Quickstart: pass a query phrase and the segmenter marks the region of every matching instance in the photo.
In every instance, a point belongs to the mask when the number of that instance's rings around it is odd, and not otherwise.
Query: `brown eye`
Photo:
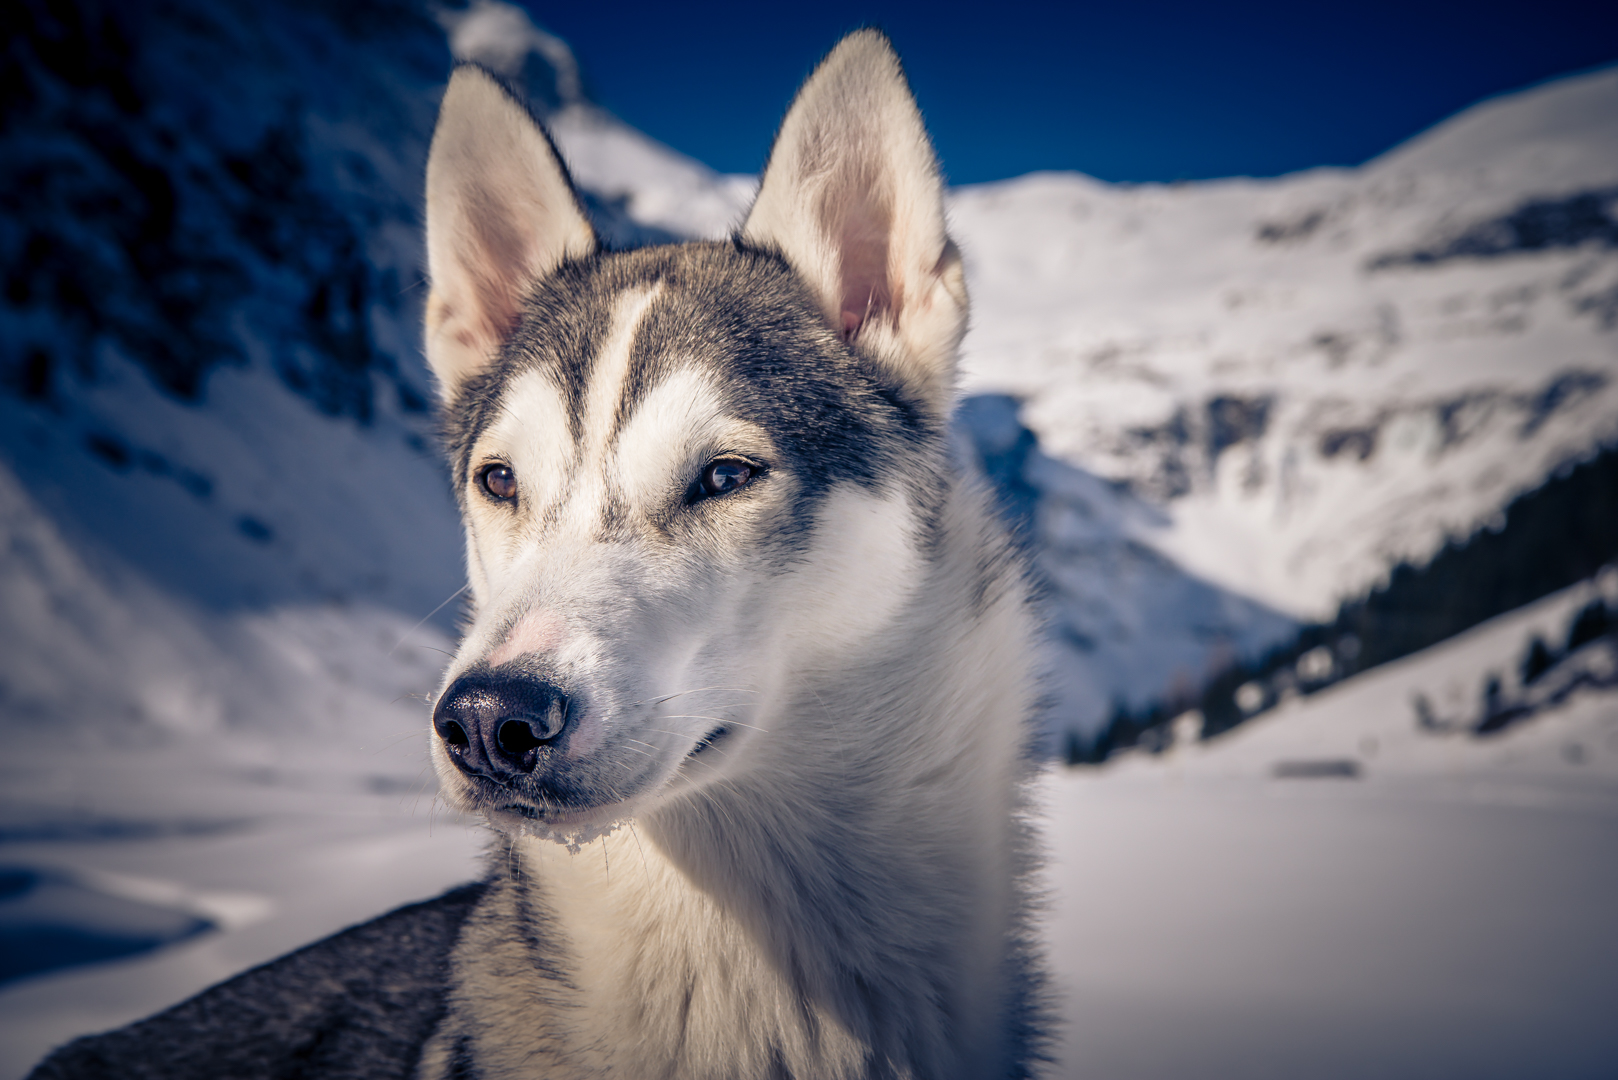
[[[732,458],[724,458],[712,462],[705,469],[700,479],[701,496],[706,497],[714,497],[726,495],[744,486],[752,480],[757,471],[754,466],[745,461]]]
[[[496,464],[485,468],[481,473],[480,481],[484,489],[492,496],[498,499],[507,500],[515,498],[517,494],[517,484],[513,470],[508,465]]]

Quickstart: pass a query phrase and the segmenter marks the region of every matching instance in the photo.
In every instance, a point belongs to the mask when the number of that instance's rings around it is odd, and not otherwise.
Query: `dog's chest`
[[[832,1078],[866,1076],[869,1050],[802,989],[750,934],[654,856],[644,861],[635,841],[614,836],[570,856],[546,851],[545,866],[501,878],[467,923],[452,959],[451,996],[446,1016],[423,1054],[421,1080],[616,1077],[740,1078],[810,1076]]]

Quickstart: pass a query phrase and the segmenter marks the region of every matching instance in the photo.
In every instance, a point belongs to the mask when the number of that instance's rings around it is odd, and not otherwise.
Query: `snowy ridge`
[[[1119,486],[1044,454],[1018,418],[1019,402],[1005,395],[979,395],[965,399],[955,418],[1001,495],[1035,566],[1057,660],[1049,681],[1050,707],[1044,741],[1047,751],[1061,753],[1069,731],[1089,739],[1119,710],[1144,711],[1169,699],[1194,699],[1208,672],[1235,659],[1251,660],[1297,631],[1296,621],[1233,592],[1187,574],[1152,546],[1155,535],[1169,521],[1164,509]]]
[[[1168,511],[1152,543],[1191,572],[1297,617],[1321,619],[1403,559],[1421,562],[1451,536],[1464,536],[1556,469],[1618,436],[1618,72],[1610,68],[1485,103],[1358,170],[1321,170],[1278,179],[1113,187],[1078,176],[1046,174],[956,191],[951,217],[968,259],[975,323],[967,342],[967,389],[1015,394],[1046,453],[1137,490]]]

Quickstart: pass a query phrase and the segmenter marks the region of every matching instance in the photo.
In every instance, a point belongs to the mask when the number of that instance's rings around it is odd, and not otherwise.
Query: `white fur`
[[[479,1019],[479,1076],[605,1077],[996,1077],[1010,1074],[1004,1033],[1015,971],[1006,961],[1019,907],[1021,719],[1032,711],[1034,636],[1019,587],[1003,578],[988,608],[973,617],[967,581],[990,541],[981,492],[968,488],[948,507],[952,538],[944,560],[920,577],[913,551],[891,549],[871,578],[896,570],[902,585],[865,608],[867,578],[821,591],[849,566],[830,528],[802,572],[752,605],[782,613],[780,623],[755,626],[746,643],[756,669],[731,683],[759,691],[744,715],[755,728],[714,767],[694,760],[625,827],[575,849],[520,833],[510,840],[510,856],[542,907],[561,977],[535,966],[530,946],[512,929],[524,919],[512,894],[499,895],[457,948],[454,1009]],[[902,512],[848,491],[829,502],[827,525],[866,515],[876,524]],[[892,1012],[883,1031],[872,1031],[862,983]],[[432,1060],[446,1069],[451,1048],[439,1044]],[[872,1063],[873,1051],[907,1064]],[[700,686],[709,674],[692,671],[685,681]]]
[[[787,649],[804,651],[813,664],[857,657],[881,646],[875,637],[890,626],[921,585],[920,559],[913,545],[914,519],[901,491],[882,497],[856,487],[846,487],[831,494],[822,510],[817,544],[805,561],[793,590],[792,607],[777,616],[788,638]]]

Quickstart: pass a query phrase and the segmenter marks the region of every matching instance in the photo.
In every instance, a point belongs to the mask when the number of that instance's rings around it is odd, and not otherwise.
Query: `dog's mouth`
[[[593,792],[531,792],[482,776],[467,776],[468,788],[464,795],[468,809],[483,813],[492,824],[507,831],[551,836],[569,842],[586,835],[596,835],[613,827],[611,823],[633,816],[642,801],[636,798],[608,797],[597,801]],[[732,735],[730,725],[718,724],[702,736],[685,755],[682,762],[702,759],[704,766],[709,764],[707,756]]]
[[[486,803],[482,811],[489,824],[506,833],[538,837],[563,843],[572,848],[613,831],[635,814],[630,804],[618,802],[586,807],[574,806],[568,807],[542,806],[526,801],[513,800],[509,796],[501,801]]]
[[[688,754],[687,758],[693,758],[714,746],[728,736],[730,729],[725,726],[721,725],[708,732],[693,748]]]
[[[466,809],[495,816],[537,822],[551,823],[598,816],[604,808],[616,805],[622,801],[597,790],[593,786],[571,787],[508,784],[483,775],[463,775],[459,797]]]

